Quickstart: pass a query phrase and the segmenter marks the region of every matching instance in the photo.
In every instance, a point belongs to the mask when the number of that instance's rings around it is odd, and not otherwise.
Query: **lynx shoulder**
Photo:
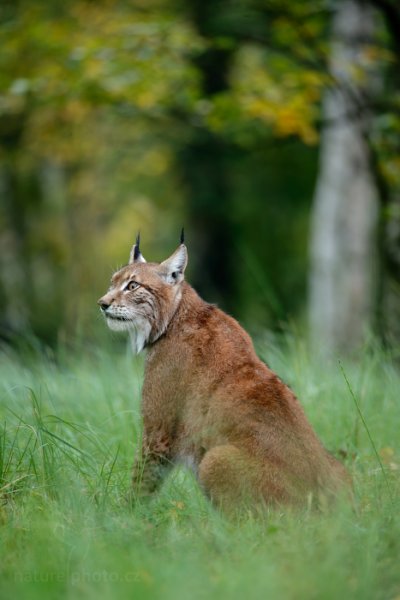
[[[205,302],[183,278],[187,262],[187,249],[182,240],[176,251],[162,263],[146,262],[140,251],[138,238],[131,251],[129,264],[114,274],[108,291],[98,302],[110,328],[129,332],[135,352],[146,350],[145,373],[142,396],[143,444],[134,466],[133,481],[136,492],[147,495],[157,491],[166,473],[176,464],[183,463],[191,468],[205,493],[216,505],[228,508],[245,503],[296,504],[333,496],[348,484],[349,478],[343,466],[325,450],[308,421],[298,400],[292,392],[257,356],[249,336],[235,320],[216,307]]]

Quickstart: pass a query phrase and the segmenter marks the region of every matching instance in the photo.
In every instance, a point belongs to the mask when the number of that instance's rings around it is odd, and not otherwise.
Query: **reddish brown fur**
[[[116,285],[128,275],[145,284],[154,298],[155,316],[148,342],[142,400],[144,431],[142,453],[134,468],[134,485],[145,494],[155,491],[170,467],[179,462],[186,463],[192,468],[205,492],[215,504],[228,508],[245,502],[275,504],[287,503],[296,504],[336,493],[347,479],[345,468],[325,450],[307,420],[300,404],[292,392],[256,355],[251,339],[236,321],[214,306],[205,303],[183,279],[168,284],[159,276],[161,266],[154,263],[130,264],[115,275]],[[107,298],[108,303],[113,295],[112,302],[124,302],[112,289]],[[159,328],[160,315],[166,328]],[[129,301],[137,307],[133,296]]]

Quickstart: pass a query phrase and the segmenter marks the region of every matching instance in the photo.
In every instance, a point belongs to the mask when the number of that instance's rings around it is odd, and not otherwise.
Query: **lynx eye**
[[[136,289],[139,285],[138,283],[134,281],[130,281],[127,285],[125,289],[127,291],[132,291]]]

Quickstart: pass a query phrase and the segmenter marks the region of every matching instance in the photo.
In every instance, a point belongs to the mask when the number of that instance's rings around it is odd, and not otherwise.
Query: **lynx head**
[[[157,263],[146,262],[140,251],[140,239],[139,234],[132,248],[128,265],[117,271],[112,277],[110,287],[106,294],[97,301],[105,317],[108,326],[113,330],[130,332],[133,349],[138,353],[149,343],[156,341],[165,331],[171,319],[177,310],[182,294],[182,285],[184,278],[184,273],[187,263],[187,251],[184,241],[182,229],[181,243],[173,254],[163,262]]]

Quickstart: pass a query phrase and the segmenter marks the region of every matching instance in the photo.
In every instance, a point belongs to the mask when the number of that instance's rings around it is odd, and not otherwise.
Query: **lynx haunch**
[[[129,264],[113,274],[109,291],[98,301],[110,329],[129,331],[135,352],[147,349],[142,397],[143,433],[142,447],[134,466],[133,480],[135,488],[145,495],[151,494],[158,489],[168,471],[176,464],[183,463],[191,468],[205,493],[216,505],[228,509],[249,502],[271,505],[290,504],[295,505],[332,496],[346,486],[349,477],[343,466],[325,450],[308,422],[299,402],[292,392],[256,355],[251,339],[236,321],[216,307],[203,301],[183,277],[187,262],[187,250],[182,237],[181,243],[173,254],[161,264],[145,261],[139,249],[139,238],[131,251]]]

